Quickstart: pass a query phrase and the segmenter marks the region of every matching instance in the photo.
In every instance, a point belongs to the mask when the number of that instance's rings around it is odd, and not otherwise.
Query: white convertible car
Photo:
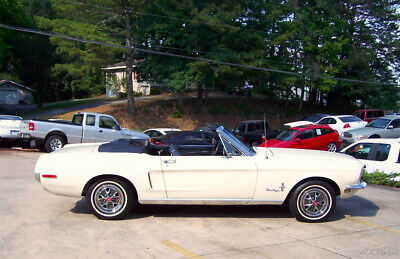
[[[335,207],[336,197],[348,198],[358,190],[363,188],[367,185],[360,180],[363,169],[362,164],[352,157],[344,154],[308,150],[263,148],[250,149],[221,126],[216,131],[215,149],[212,156],[180,156],[178,147],[155,145],[148,141],[144,143],[139,140],[122,140],[101,144],[74,144],[52,153],[41,155],[36,165],[35,178],[51,193],[68,196],[78,197],[85,196],[91,210],[99,219],[120,219],[127,215],[135,204],[214,204],[221,205],[243,204],[267,204],[280,205],[287,202],[292,213],[298,220],[312,222],[322,221],[331,215]]]

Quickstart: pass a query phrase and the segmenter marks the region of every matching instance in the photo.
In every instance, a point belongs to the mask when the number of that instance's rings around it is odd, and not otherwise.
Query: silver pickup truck
[[[66,144],[102,142],[107,142],[122,138],[143,139],[150,139],[147,135],[142,133],[122,128],[119,125],[112,116],[104,114],[82,112],[74,114],[72,121],[58,120],[25,120],[20,123],[20,134],[24,140],[31,140],[31,146],[42,147],[48,152],[51,152],[61,148]]]

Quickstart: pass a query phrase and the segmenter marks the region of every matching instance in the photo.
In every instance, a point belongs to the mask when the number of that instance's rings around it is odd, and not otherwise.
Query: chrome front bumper
[[[367,185],[368,184],[363,181],[360,181],[358,184],[347,186],[346,190],[361,189],[365,188]]]

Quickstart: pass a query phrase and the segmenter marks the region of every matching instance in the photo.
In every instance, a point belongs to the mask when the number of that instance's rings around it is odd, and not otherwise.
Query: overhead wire
[[[343,78],[308,74],[309,73],[300,73],[276,69],[266,68],[247,65],[210,59],[199,57],[194,57],[171,53],[158,51],[135,47],[130,48],[126,46],[111,43],[89,40],[73,37],[63,34],[57,34],[48,32],[40,31],[35,29],[13,26],[4,24],[0,24],[0,28],[3,28],[18,31],[31,33],[70,40],[76,41],[84,43],[96,44],[106,46],[147,53],[158,55],[168,56],[178,58],[190,60],[210,62],[211,63],[236,67],[248,69],[251,69],[268,72],[273,72],[303,77],[307,77],[324,79],[341,81],[359,83],[370,84],[391,85],[395,84],[387,83],[377,82]]]
[[[156,46],[160,48],[177,50],[181,50],[190,53],[200,53],[207,54],[211,53],[222,56],[229,57],[235,57],[241,59],[251,60],[256,61],[262,61],[279,64],[282,64],[286,66],[292,66],[303,69],[308,67],[307,65],[303,64],[296,63],[275,61],[270,59],[262,58],[255,58],[251,57],[239,56],[227,55],[223,53],[202,51],[198,50],[192,50],[184,48],[173,47],[163,46],[154,44],[151,46]],[[198,21],[187,19],[157,14],[153,14],[146,12],[141,12],[135,11],[131,8],[127,8],[128,12],[134,13],[139,15],[143,15],[161,18],[186,22],[202,24],[206,24],[212,26],[216,26],[234,29],[240,30],[257,32],[262,33],[266,33],[266,31],[251,29],[229,25],[222,25],[209,22],[202,21]],[[115,8],[108,7],[93,3],[88,3],[78,2],[71,0],[57,0],[68,4],[78,5],[82,5],[96,7],[101,8],[105,10],[115,11]],[[358,74],[365,73],[362,71],[352,69],[351,72]],[[349,46],[354,47],[354,44],[343,44],[343,46]],[[342,68],[337,69],[343,72],[349,71],[343,68]],[[140,44],[133,43],[137,46],[144,46]]]

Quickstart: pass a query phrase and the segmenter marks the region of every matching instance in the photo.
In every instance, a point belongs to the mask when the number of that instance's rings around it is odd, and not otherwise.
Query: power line
[[[48,32],[45,32],[33,29],[13,26],[10,25],[0,24],[0,27],[3,28],[12,30],[25,32],[54,37],[86,43],[96,44],[106,46],[131,50],[158,55],[168,56],[178,58],[190,60],[203,61],[218,64],[231,66],[268,72],[273,72],[303,77],[309,77],[325,79],[358,83],[372,84],[391,85],[395,84],[377,82],[357,80],[351,79],[332,77],[302,73],[298,73],[289,71],[259,67],[228,62],[209,59],[198,57],[194,57],[177,54],[146,49],[134,47],[130,48],[126,46],[115,44],[97,41],[87,40],[66,35],[62,34],[56,34]]]
[[[161,48],[165,49],[180,50],[190,53],[199,54],[197,53],[207,54],[211,53],[227,57],[235,57],[241,59],[258,61],[262,61],[279,64],[282,64],[286,66],[292,66],[298,68],[305,68],[310,67],[304,64],[299,64],[288,62],[283,62],[262,58],[255,58],[239,56],[228,55],[223,53],[215,52],[211,52],[196,50],[192,50],[183,48],[162,46],[156,44],[152,44],[152,46]],[[251,29],[229,25],[213,24],[215,23],[197,21],[169,16],[144,12],[137,12],[130,8],[127,8],[127,11],[136,14],[156,17],[193,23],[206,24],[212,26],[216,26],[228,28],[232,29],[252,31],[254,32],[265,33],[265,31]],[[68,4],[84,6],[98,7],[104,10],[110,10],[112,14],[120,16],[119,14],[112,12],[116,9],[122,10],[118,7],[113,8],[109,7],[102,6],[98,4],[78,2],[70,0],[57,0]],[[351,71],[358,74],[365,73],[362,71],[352,69]],[[337,69],[342,72],[346,72],[349,70],[342,68]],[[346,43],[341,46],[349,46],[354,47],[354,45]],[[98,13],[91,10],[84,10],[87,12]],[[134,45],[139,46],[143,46],[142,44],[134,43]]]

